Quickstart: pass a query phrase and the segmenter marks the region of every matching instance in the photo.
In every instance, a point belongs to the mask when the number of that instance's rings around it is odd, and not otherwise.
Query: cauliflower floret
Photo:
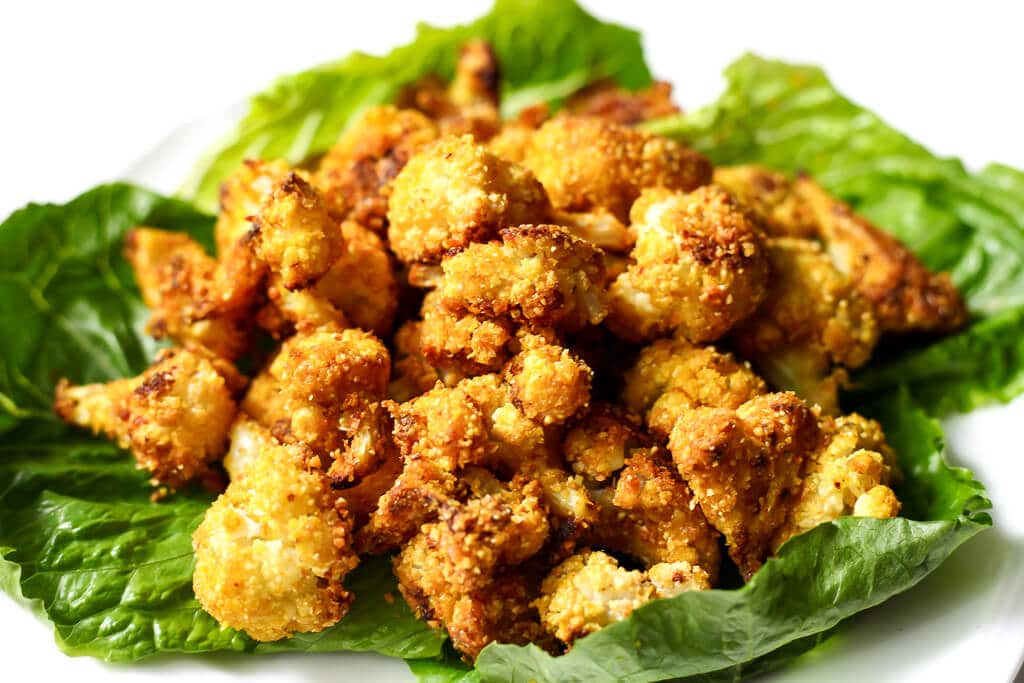
[[[613,405],[599,401],[593,405],[579,423],[567,432],[563,442],[563,455],[574,471],[595,482],[604,482],[624,467],[627,457],[635,450],[648,446],[649,439],[636,425],[618,413]]]
[[[547,517],[539,498],[539,483],[529,481],[520,489],[485,495],[462,504],[443,506],[438,522],[426,525],[395,559],[394,567],[400,590],[413,611],[436,627],[447,629],[455,647],[471,661],[491,641],[524,642],[523,635],[539,629],[527,627],[538,622],[525,594],[505,605],[493,605],[489,610],[473,603],[511,597],[500,586],[506,579],[500,574],[536,555],[547,540],[549,529]]]
[[[511,360],[505,369],[505,377],[512,402],[528,418],[545,426],[562,423],[586,409],[589,405],[591,381],[593,373],[587,365],[572,354],[568,349],[548,343],[544,338],[534,335],[528,335],[522,339],[523,350]]]
[[[777,389],[792,390],[808,402],[819,404],[826,413],[835,414],[838,410],[838,388],[845,376],[841,367],[855,368],[862,365],[869,359],[877,341],[879,330],[870,304],[858,294],[846,277],[839,272],[814,242],[792,238],[769,239],[767,254],[773,270],[768,296],[756,312],[736,329],[733,336],[737,347]]]
[[[336,218],[353,220],[376,232],[386,229],[388,200],[393,180],[412,156],[439,137],[437,125],[419,112],[390,106],[378,106],[367,109],[322,158],[313,181],[323,195],[329,209]]]
[[[392,375],[388,391],[388,397],[398,403],[402,403],[422,394],[434,387],[440,381],[447,386],[453,386],[463,379],[462,373],[445,368],[438,367],[426,358],[424,351],[423,330],[424,323],[420,321],[410,321],[403,324],[396,332],[393,338],[395,350],[395,358],[392,368]]]
[[[499,132],[487,142],[488,148],[498,156],[512,162],[523,163],[530,140],[535,132],[549,116],[549,110],[546,104],[541,103],[521,110],[515,119],[504,122]]]
[[[199,244],[183,233],[140,227],[130,231],[125,238],[125,257],[133,269],[144,303],[153,311],[145,330],[157,339],[170,338],[179,344],[200,346],[225,359],[232,360],[242,356],[251,344],[250,325],[246,318],[248,312],[242,303],[255,303],[255,294],[246,302],[236,299],[231,306],[218,313],[211,313],[211,307],[222,299],[221,284],[225,279],[224,272]]]
[[[622,257],[633,248],[635,241],[635,234],[624,224],[610,212],[602,208],[597,208],[589,212],[573,212],[557,211],[553,212],[553,221],[562,226],[571,234],[591,243],[605,251],[614,253]]]
[[[696,346],[684,340],[676,338],[656,341],[643,349],[632,368],[626,373],[622,398],[627,409],[634,414],[644,416],[647,425],[653,434],[663,439],[667,439],[678,417],[684,410],[704,406],[734,409],[755,396],[767,392],[766,384],[750,369],[748,364],[710,346]]]
[[[461,374],[472,375],[499,370],[508,359],[508,345],[515,336],[511,320],[500,318],[489,318],[462,311],[453,311],[446,307],[439,292],[432,291],[425,296],[422,307],[423,320],[420,330],[423,355],[430,364],[457,371]]]
[[[717,577],[721,561],[718,535],[711,527],[688,488],[660,449],[637,449],[626,462],[613,489],[596,492],[595,497],[601,506],[600,523],[594,526],[593,536],[595,544],[627,554],[643,562],[647,567],[664,562],[685,562],[702,567],[712,581]]]
[[[734,410],[706,407],[686,411],[678,419],[670,437],[669,449],[680,474],[689,486],[709,522],[724,535],[730,554],[745,579],[749,580],[767,557],[774,534],[784,523],[800,492],[800,477],[804,461],[819,446],[820,436],[815,413],[792,393],[775,393],[755,397]]]
[[[274,358],[255,379],[242,404],[243,409],[271,431],[280,440],[287,443],[303,443],[320,456],[333,457],[343,449],[347,441],[345,433],[340,428],[340,421],[348,410],[363,403],[382,400],[385,396],[390,368],[389,354],[381,342],[372,335],[358,330],[335,331],[329,328],[322,328],[311,333],[296,335],[285,342]]]
[[[196,561],[193,583],[196,595],[203,607],[223,625],[241,629],[258,641],[272,641],[295,633],[320,631],[338,622],[348,610],[353,597],[342,585],[342,580],[359,562],[351,548],[350,523],[343,501],[337,501],[314,464],[317,459],[302,446],[278,444],[268,432],[250,423],[244,430],[249,457],[228,488],[209,509],[193,537]]]
[[[443,276],[438,288],[443,305],[454,311],[462,310],[489,318],[507,316],[516,322],[539,326],[551,326],[563,331],[575,331],[602,321],[606,313],[604,290],[606,275],[601,251],[590,244],[572,236],[559,227],[548,225],[525,225],[501,230],[501,241],[471,245],[460,253],[442,261]]]
[[[768,235],[778,237],[814,238],[817,234],[816,220],[806,203],[795,193],[792,182],[784,175],[759,166],[748,166],[715,167],[713,176],[714,182],[723,187],[756,216]]]
[[[786,522],[776,533],[773,542],[773,551],[793,536],[804,532],[822,523],[849,515],[885,518],[896,516],[900,509],[900,504],[891,488],[895,458],[878,423],[855,414],[822,420],[823,444],[806,459],[799,497],[790,512]]]
[[[631,206],[645,188],[663,187],[688,193],[710,181],[711,165],[704,156],[668,139],[592,117],[558,116],[545,123],[531,138],[523,163],[534,173],[546,190],[555,209],[572,212],[588,212],[602,207],[624,223],[628,221]]]
[[[415,155],[395,179],[388,210],[390,247],[400,260],[407,263],[439,261],[447,252],[464,248],[471,243],[491,239],[503,228],[520,224],[544,222],[549,217],[550,207],[541,184],[525,168],[497,157],[469,136],[444,138]]]
[[[244,385],[244,380],[233,367],[199,349],[168,349],[158,355],[154,364],[137,377],[98,384],[76,386],[63,379],[58,384],[55,396],[55,412],[68,423],[88,428],[116,440],[121,447],[132,451],[140,467],[153,474],[153,483],[177,488],[192,480],[209,474],[211,464],[223,456],[227,447],[227,434],[237,410],[234,396]]]
[[[544,628],[564,643],[571,645],[575,640],[629,617],[633,610],[655,598],[673,597],[689,590],[704,590],[710,588],[710,582],[706,572],[685,562],[656,565],[646,572],[624,569],[610,556],[600,551],[584,551],[571,557],[559,565],[544,579],[541,589],[542,596],[535,602]]]
[[[321,196],[299,173],[290,172],[274,184],[270,193],[262,202],[253,222],[253,246],[258,257],[268,264],[269,268],[279,276],[284,287],[289,290],[301,289],[311,285],[329,270],[342,254],[343,245],[341,232],[335,219],[331,217]]]
[[[666,82],[657,81],[648,88],[637,91],[630,91],[617,87],[613,81],[600,81],[587,87],[570,97],[567,103],[567,112],[577,116],[596,117],[614,124],[632,126],[649,120],[680,113],[679,107],[672,102],[672,85]]]
[[[613,332],[628,340],[641,341],[675,330],[690,341],[705,342],[717,339],[755,310],[765,295],[768,265],[759,228],[725,191],[715,186],[706,186],[686,195],[663,189],[646,190],[632,207],[631,218],[638,239],[631,255],[636,262],[616,278],[610,289],[608,325]]]

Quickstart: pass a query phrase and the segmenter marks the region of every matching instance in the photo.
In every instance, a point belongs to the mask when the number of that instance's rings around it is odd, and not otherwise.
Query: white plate
[[[951,463],[970,467],[986,486],[994,504],[995,527],[972,539],[916,588],[854,618],[828,643],[767,678],[786,682],[950,680],[1012,681],[1024,655],[1024,496],[1019,489],[1024,483],[1024,466],[1016,430],[1024,423],[1024,397],[1008,404],[945,420]],[[297,681],[371,681],[412,680],[403,662],[373,655],[333,654],[309,655],[170,657],[134,665],[109,665],[87,658],[70,658],[59,655],[48,627],[5,597],[0,599],[0,643],[5,643],[4,671],[46,680],[69,679],[77,682],[160,679],[179,674],[210,681],[292,680]],[[236,120],[241,110],[238,104],[218,114],[178,128],[131,166],[122,177],[168,194],[174,192],[198,156]]]

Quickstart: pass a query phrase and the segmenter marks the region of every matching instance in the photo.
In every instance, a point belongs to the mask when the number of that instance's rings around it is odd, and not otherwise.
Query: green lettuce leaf
[[[905,470],[900,492],[906,517],[885,520],[845,517],[793,538],[742,589],[693,592],[643,605],[628,618],[576,642],[570,652],[556,659],[534,646],[491,644],[475,662],[482,681],[629,681],[634,682],[681,678],[705,681],[734,680],[775,667],[815,645],[839,622],[914,586],[966,540],[991,524],[984,490],[966,470],[951,468],[943,461],[942,428],[901,393],[862,409],[882,422]]]
[[[948,270],[965,295],[976,322],[964,332],[923,349],[918,339],[874,363],[853,379],[860,390],[878,394],[905,385],[934,414],[969,410],[987,403],[1009,400],[1024,390],[1024,234],[1024,173],[998,164],[972,174],[956,159],[941,159],[839,93],[818,67],[792,65],[747,54],[726,69],[727,89],[717,102],[689,115],[668,117],[651,123],[649,128],[692,144],[720,164],[757,163],[790,172],[807,171],[831,191],[905,242],[931,269]]]
[[[0,317],[8,334],[0,335],[0,387],[3,439],[0,449],[0,586],[53,623],[56,640],[65,653],[128,661],[161,652],[321,650],[371,650],[399,657],[429,657],[438,655],[444,638],[414,618],[399,596],[386,559],[366,561],[346,582],[358,597],[349,616],[333,629],[261,646],[239,632],[221,627],[201,609],[192,592],[193,558],[191,536],[212,499],[207,494],[186,491],[154,504],[146,475],[135,468],[132,456],[109,443],[64,426],[49,410],[54,385],[61,376],[92,383],[135,374],[149,363],[157,347],[141,330],[148,315],[121,252],[125,231],[138,224],[184,231],[209,245],[213,219],[184,204],[127,184],[98,187],[63,206],[28,206],[0,225],[0,294],[5,302]]]
[[[639,34],[623,27],[598,21],[571,0],[497,0],[491,12],[471,24],[443,29],[420,24],[415,41],[380,57],[357,53],[341,60],[281,78],[251,100],[249,111],[234,131],[199,164],[180,193],[207,211],[215,210],[219,183],[246,158],[284,158],[295,164],[327,150],[365,107],[394,101],[401,88],[432,72],[448,79],[453,74],[458,47],[469,38],[485,38],[492,43],[502,69],[502,113],[509,117],[527,106],[543,102],[556,104],[583,86],[607,77],[629,88],[640,88],[652,80],[643,58]]]

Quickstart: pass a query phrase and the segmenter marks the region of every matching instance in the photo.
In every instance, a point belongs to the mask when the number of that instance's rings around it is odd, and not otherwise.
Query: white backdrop
[[[135,159],[181,124],[201,118],[268,84],[273,77],[339,57],[354,49],[379,52],[410,39],[418,19],[443,25],[471,19],[489,9],[489,1],[429,3],[379,0],[357,3],[180,1],[172,3],[111,2],[63,3],[34,1],[0,3],[0,218],[27,201],[64,201],[99,182],[117,178]],[[678,101],[690,109],[713,99],[721,88],[720,70],[743,51],[824,65],[841,90],[942,155],[958,155],[975,167],[995,160],[1024,168],[1024,113],[1022,13],[1013,2],[909,3],[864,1],[840,7],[831,3],[664,2],[587,0],[583,3],[601,17],[643,28],[649,60],[656,74],[674,82]],[[214,658],[199,666],[185,662],[112,669],[90,660],[67,660],[57,653],[46,627],[5,598],[0,598],[0,651],[4,652],[4,675],[60,673],[90,680],[156,678],[179,672],[220,679],[229,671],[249,677],[290,673],[295,680],[345,680],[377,666],[375,660],[348,657],[310,668],[291,657],[265,659]],[[958,633],[952,620],[932,655],[908,652],[907,658],[931,659],[930,677],[984,671],[982,651],[951,647],[951,640],[964,641],[970,634]],[[1005,438],[979,421],[963,438],[1009,455]],[[867,667],[876,680],[906,679],[917,667]],[[851,639],[867,659],[878,649],[862,627]],[[907,630],[908,619],[873,619],[874,629]],[[1015,644],[998,642],[999,634],[975,635],[991,644],[993,657]],[[955,586],[946,594],[932,582],[932,595],[950,599],[949,611],[957,612]],[[890,663],[901,660],[898,639],[885,649]],[[812,666],[802,680],[816,680],[830,669]],[[845,642],[845,663],[859,659]],[[977,561],[961,552],[960,565]],[[215,118],[214,127],[226,127],[230,121]],[[917,610],[921,619],[930,619],[932,612]],[[1010,525],[1020,531],[1024,518]],[[1004,475],[997,466],[988,476]]]

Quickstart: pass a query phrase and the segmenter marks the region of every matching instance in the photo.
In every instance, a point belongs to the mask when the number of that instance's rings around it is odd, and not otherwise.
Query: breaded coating
[[[524,642],[522,621],[537,623],[524,593],[518,600],[510,600],[500,586],[506,579],[498,577],[499,571],[520,564],[540,551],[547,539],[549,529],[547,517],[538,497],[538,482],[529,482],[520,490],[485,495],[462,504],[450,504],[442,507],[439,521],[425,526],[418,536],[408,543],[395,560],[394,567],[400,590],[413,611],[436,627],[447,628],[455,647],[471,661],[490,641]],[[488,608],[475,602],[491,603],[502,601]],[[512,620],[508,618],[508,610],[515,610]]]
[[[819,232],[836,267],[850,278],[859,293],[874,306],[876,317],[883,332],[945,332],[961,327],[967,317],[966,305],[947,273],[933,274],[900,242],[855,213],[848,205],[831,196],[810,178],[799,178],[794,185],[796,193],[808,206],[818,222]]]
[[[329,328],[322,328],[310,333],[301,333],[285,341],[274,358],[253,381],[252,385],[242,404],[243,409],[285,443],[303,443],[319,455],[332,457],[344,447],[347,440],[340,424],[347,408],[365,401],[379,401],[385,397],[390,368],[390,356],[382,343],[371,334],[357,330],[334,331]]]
[[[855,414],[834,418],[827,418],[822,421],[823,443],[816,451],[809,455],[805,464],[799,498],[791,509],[784,525],[777,530],[772,545],[774,552],[787,540],[822,523],[849,515],[882,518],[894,517],[899,513],[900,504],[890,486],[893,480],[895,457],[878,423]]]
[[[512,402],[528,418],[545,426],[562,423],[586,409],[589,405],[592,370],[566,348],[548,343],[544,338],[534,335],[528,335],[522,341],[522,351],[510,361],[504,372]]]
[[[275,183],[271,192],[263,201],[253,221],[253,246],[258,257],[268,264],[269,268],[280,276],[283,286],[289,290],[301,289],[309,286],[326,273],[342,254],[343,244],[337,221],[331,217],[321,196],[299,173],[291,172]]]
[[[466,248],[469,244],[494,238],[500,229],[521,224],[545,222],[550,215],[550,206],[543,188],[530,172],[517,164],[500,159],[468,136],[444,138],[415,155],[395,179],[388,210],[390,247],[402,262],[438,262],[448,251]]]
[[[605,482],[625,466],[626,460],[634,450],[649,446],[649,438],[631,421],[619,413],[613,405],[603,402],[595,402],[577,425],[566,433],[563,443],[563,454],[573,471],[594,482]]]
[[[631,369],[626,373],[622,398],[627,409],[632,413],[644,417],[648,429],[659,438],[667,439],[679,416],[685,410],[702,406],[734,409],[757,395],[768,392],[764,381],[753,372],[748,364],[711,346],[695,346],[681,338],[657,340],[643,349]]]
[[[178,348],[162,351],[151,366],[138,377],[113,381],[105,384],[73,385],[63,378],[57,385],[54,410],[65,421],[115,439],[120,447],[131,450],[141,468],[151,473],[154,485],[165,485],[173,489],[208,474],[212,464],[223,456],[227,448],[227,436],[237,410],[234,396],[245,382],[234,368],[199,349]]]
[[[279,276],[272,279],[268,287],[268,297],[276,308],[273,318],[264,313],[259,322],[273,334],[284,337],[292,330],[309,331],[322,326],[332,324],[340,328],[355,326],[383,337],[391,333],[399,298],[399,283],[391,258],[384,241],[370,230],[353,221],[344,221],[340,228],[344,245],[343,254],[310,288],[293,291],[287,289]],[[287,323],[288,328],[283,328],[281,323]]]
[[[566,108],[569,113],[579,116],[596,117],[614,124],[630,126],[661,117],[680,113],[679,107],[672,102],[672,85],[663,81],[657,81],[648,88],[637,91],[630,91],[617,87],[613,81],[599,81],[574,94],[568,100]]]
[[[572,212],[588,212],[600,208],[607,210],[623,223],[628,222],[630,207],[644,189],[660,187],[687,193],[710,182],[711,164],[704,156],[671,140],[592,117],[558,116],[545,123],[532,137],[523,163],[540,179],[555,209]]]
[[[440,292],[432,291],[425,296],[422,307],[423,320],[420,329],[422,354],[431,365],[455,370],[465,375],[475,375],[500,369],[509,357],[508,346],[514,335],[513,323],[508,319],[483,317],[461,310],[454,311],[445,306]]]
[[[749,580],[767,557],[774,535],[784,522],[800,493],[800,477],[804,461],[819,446],[820,436],[815,413],[792,393],[773,393],[755,397],[734,410],[706,407],[683,412],[670,436],[669,450],[681,476],[688,484],[709,522],[724,535],[730,555],[745,579]]]
[[[429,75],[401,92],[398,99],[400,105],[418,109],[437,121],[442,133],[457,135],[469,134],[481,141],[487,140],[497,132],[501,125],[499,102],[499,66],[491,46],[484,40],[472,39],[460,46],[454,77],[449,86],[435,75]]]
[[[602,253],[592,245],[571,235],[555,225],[524,225],[501,230],[499,241],[471,245],[460,253],[445,259],[442,264],[444,275],[438,289],[444,306],[451,310],[462,310],[489,318],[507,316],[516,322],[539,326],[551,326],[563,331],[575,331],[601,322],[606,314],[604,287],[606,279]]]
[[[440,381],[447,386],[454,386],[464,377],[461,373],[448,369],[435,366],[424,356],[423,321],[408,321],[397,330],[393,338],[394,356],[391,379],[388,390],[388,397],[398,403],[402,403],[422,394],[431,389]]]
[[[796,193],[792,182],[783,174],[755,165],[716,167],[713,174],[714,182],[723,187],[736,198],[759,220],[767,235],[774,237],[794,237],[812,239],[818,235],[817,221],[809,206]]]
[[[132,268],[144,302],[152,311],[146,326],[146,332],[158,339],[170,338],[179,344],[200,346],[225,359],[234,360],[244,354],[250,346],[250,322],[244,318],[248,313],[242,307],[214,314],[209,313],[212,302],[220,301],[220,283],[223,279],[223,271],[201,246],[184,233],[141,227],[130,230],[125,239],[125,257]]]
[[[760,229],[725,190],[713,185],[700,188],[689,194],[674,193],[665,189],[646,190],[633,206],[631,213],[632,229],[636,231],[637,241],[632,253],[635,263],[616,279],[610,288],[608,326],[615,334],[632,341],[651,339],[674,330],[691,341],[704,342],[716,340],[755,310],[764,298],[769,269]]]
[[[322,194],[331,213],[339,220],[349,219],[359,223],[374,231],[381,232],[386,228],[388,200],[392,182],[411,157],[439,137],[437,125],[420,112],[408,109],[398,109],[392,106],[369,107],[325,155],[321,160],[313,181]]]
[[[274,641],[298,632],[318,632],[338,622],[346,613],[354,597],[342,585],[343,579],[359,561],[351,547],[351,525],[343,502],[337,503],[321,473],[310,463],[318,460],[303,446],[279,444],[266,430],[247,427],[251,443],[246,447],[253,451],[241,475],[233,478],[225,493],[211,506],[192,537],[196,560],[193,582],[195,593],[204,609],[224,625],[243,630],[258,641]]]
[[[701,567],[713,581],[718,575],[721,559],[718,534],[709,524],[688,486],[682,481],[662,449],[654,448],[636,450],[627,461],[613,490],[595,495],[601,506],[601,522],[594,527],[593,537],[596,544],[634,557],[648,567],[661,562],[685,562]]]
[[[655,598],[673,597],[689,590],[704,590],[710,588],[710,582],[706,572],[685,562],[655,565],[646,572],[623,569],[615,559],[601,551],[582,551],[560,564],[543,580],[540,598],[535,602],[544,628],[567,645],[571,645],[575,640],[629,617],[633,610]]]
[[[844,376],[841,368],[856,368],[867,362],[878,340],[879,330],[870,303],[858,294],[848,279],[835,268],[815,242],[792,238],[769,239],[767,251],[773,273],[765,301],[733,334],[734,344],[778,390],[793,390],[803,399],[813,404],[819,404],[827,414],[838,413],[838,388]]]

